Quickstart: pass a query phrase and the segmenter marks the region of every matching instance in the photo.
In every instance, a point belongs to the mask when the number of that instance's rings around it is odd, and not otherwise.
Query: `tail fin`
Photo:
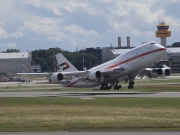
[[[78,71],[64,56],[60,53],[56,55],[56,59],[58,63],[58,67],[60,70],[60,72],[67,72],[74,71]]]

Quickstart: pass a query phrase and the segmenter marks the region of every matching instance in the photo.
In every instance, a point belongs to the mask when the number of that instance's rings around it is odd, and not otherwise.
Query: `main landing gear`
[[[118,85],[117,82],[114,86],[114,90],[118,90],[121,89],[121,85]]]
[[[134,87],[134,81],[129,81],[129,84],[128,89],[133,89]]]
[[[100,90],[108,90],[112,89],[112,83],[110,86],[106,83],[103,83],[102,81],[101,85]],[[114,90],[118,90],[121,89],[121,85],[118,85],[117,82],[114,86]]]

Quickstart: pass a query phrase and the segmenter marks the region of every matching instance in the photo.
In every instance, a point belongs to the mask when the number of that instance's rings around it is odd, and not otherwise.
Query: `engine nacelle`
[[[171,73],[170,69],[165,69],[164,72],[165,77],[166,76],[170,76]]]
[[[53,74],[49,80],[49,82],[53,83],[57,83],[63,80],[64,77],[62,73],[55,73],[57,74]]]
[[[163,71],[160,67],[159,69],[153,69],[153,73],[155,73],[160,76],[163,75]]]
[[[94,80],[102,78],[100,77],[102,76],[100,71],[94,71],[96,72],[91,72],[93,73],[89,74],[88,78],[91,80]]]

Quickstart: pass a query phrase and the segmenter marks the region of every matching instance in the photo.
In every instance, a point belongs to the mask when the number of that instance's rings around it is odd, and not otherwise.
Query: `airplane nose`
[[[167,49],[163,46],[159,44],[157,44],[158,48],[162,50],[166,50]]]
[[[157,48],[159,49],[157,49],[162,60],[163,59],[167,59],[167,55],[166,48],[163,46],[159,44],[157,44]]]

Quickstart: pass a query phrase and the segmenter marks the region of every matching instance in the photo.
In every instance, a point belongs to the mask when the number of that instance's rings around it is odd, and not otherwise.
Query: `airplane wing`
[[[47,78],[51,78],[49,77],[54,73],[16,73],[15,72],[14,77],[25,77],[33,79],[38,78],[45,78],[43,77]]]
[[[64,72],[59,72],[57,75],[62,80],[66,78],[67,81],[68,81],[67,79],[72,79],[72,77],[86,78],[86,80],[93,81],[101,78],[102,77],[110,77],[115,75],[120,72],[125,70],[124,68],[114,67],[115,68],[101,69],[103,70],[93,71],[80,71]]]
[[[169,74],[171,74],[170,67],[169,67],[165,65],[163,65],[163,68],[146,68],[140,71],[140,72],[138,76],[140,76],[142,79],[145,75],[146,76],[150,78],[162,77],[161,78],[171,75]]]
[[[153,69],[151,68],[146,68],[142,70],[141,70],[138,75],[139,77],[144,78],[142,77],[146,76],[150,78],[152,78],[153,74]]]
[[[113,68],[102,69],[104,70],[100,71],[104,74],[113,73],[117,73],[118,71],[118,73],[125,70],[125,68],[123,67],[115,67]]]

